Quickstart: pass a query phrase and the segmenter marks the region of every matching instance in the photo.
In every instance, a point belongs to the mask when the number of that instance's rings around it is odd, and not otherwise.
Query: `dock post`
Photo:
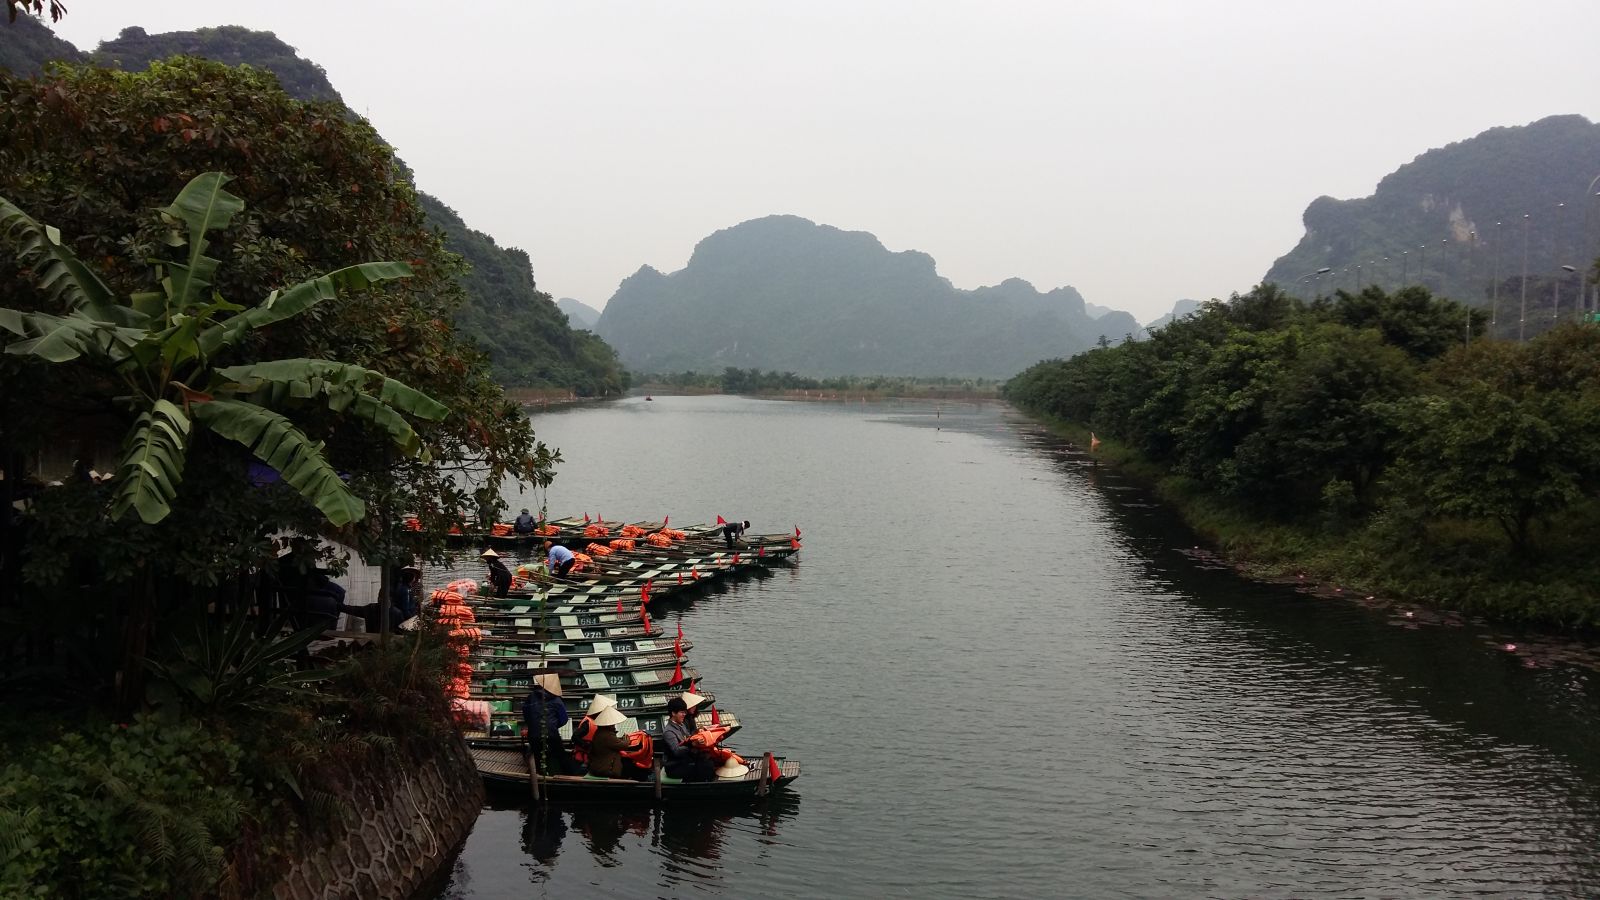
[[[769,752],[763,759],[761,763],[761,771],[757,791],[757,797],[765,797],[768,792],[769,783],[771,753]]]
[[[654,795],[657,802],[661,801],[663,794],[663,768],[662,764],[659,760],[655,762],[653,775],[654,783]]]

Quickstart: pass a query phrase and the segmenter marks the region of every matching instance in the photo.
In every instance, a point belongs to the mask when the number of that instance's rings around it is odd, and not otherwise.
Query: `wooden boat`
[[[674,640],[658,638],[633,641],[588,641],[570,642],[554,641],[539,645],[520,644],[512,646],[493,645],[477,647],[470,658],[479,672],[520,671],[541,665],[541,659],[580,660],[586,658],[606,658],[644,656],[673,652]],[[686,653],[694,646],[690,640],[684,640],[680,648]]]
[[[493,724],[491,732],[468,732],[465,737],[470,746],[477,746],[516,749],[522,742],[520,731],[520,721],[501,719]],[[643,731],[657,739],[661,738],[667,717],[663,711],[630,716],[617,726],[618,733],[624,735],[637,731]],[[716,724],[729,729],[730,734],[740,729],[742,724],[733,712],[719,712],[715,717],[710,711],[696,716],[697,727],[707,727]],[[571,739],[571,722],[558,730],[564,739]]]
[[[630,690],[590,689],[581,694],[570,694],[562,697],[570,716],[575,718],[584,715],[588,704],[595,693],[607,693],[615,698],[617,707],[624,715],[636,718],[641,715],[665,714],[667,702],[687,691],[695,690],[691,682],[669,688]],[[492,698],[487,697],[477,698],[487,700],[490,706],[491,722],[508,721],[520,725],[521,719],[521,707],[524,695]],[[709,700],[714,701],[714,695],[707,695]]]
[[[568,700],[569,712],[574,701],[581,701],[586,708],[588,699],[597,693],[607,693],[650,690],[688,690],[690,685],[701,677],[697,671],[674,660],[663,665],[626,669],[586,669],[560,675],[564,700]],[[472,678],[470,698],[481,700],[501,699],[510,696],[522,699],[533,687],[533,676],[510,673],[491,673],[485,678]]]
[[[801,775],[799,762],[773,756],[778,772],[778,778],[769,778],[770,766],[765,758],[752,759],[749,772],[737,779],[721,778],[707,782],[684,782],[659,773],[657,779],[642,782],[593,776],[536,776],[539,795],[548,799],[651,804],[658,803],[708,803],[752,800],[784,788]],[[471,747],[470,751],[487,788],[517,792],[526,797],[533,789],[529,766],[521,750]]]

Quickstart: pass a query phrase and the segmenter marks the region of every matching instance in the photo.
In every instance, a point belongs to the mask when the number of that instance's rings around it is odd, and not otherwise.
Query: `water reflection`
[[[574,868],[631,869],[630,881],[639,879],[640,862],[652,856],[657,857],[663,882],[718,880],[720,867],[731,852],[746,852],[746,848],[781,841],[785,824],[799,815],[800,797],[790,791],[762,802],[726,807],[667,806],[659,808],[582,804],[505,805],[492,803],[478,823],[478,830],[503,828],[510,815],[521,819],[521,851],[531,862],[525,866],[531,883],[546,884],[560,865],[565,877]],[[739,851],[730,849],[730,841],[738,842]]]

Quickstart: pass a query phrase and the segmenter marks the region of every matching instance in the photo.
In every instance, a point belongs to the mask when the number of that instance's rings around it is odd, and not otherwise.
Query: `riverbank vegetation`
[[[342,789],[413,765],[451,735],[442,687],[446,657],[434,634],[407,635],[349,656],[311,646],[337,614],[310,601],[353,550],[386,573],[417,558],[441,559],[444,527],[499,501],[502,480],[548,485],[556,460],[450,323],[462,300],[460,258],[447,252],[392,151],[338,105],[295,102],[259,71],[181,59],[135,73],[66,66],[37,81],[0,76],[0,362],[0,736],[7,766],[0,776],[0,897],[250,896],[269,886],[277,865],[341,813]]]
[[[851,397],[962,398],[998,397],[1001,382],[975,378],[960,379],[894,376],[840,376],[820,379],[798,375],[794,373],[727,367],[720,373],[703,373],[692,371],[669,374],[640,375],[638,379],[641,388],[696,393],[714,393],[768,395],[810,391]]]
[[[1376,287],[1307,304],[1268,284],[1167,325],[1148,339],[1037,364],[1005,385],[1006,398],[1088,442],[1090,430],[1104,442],[1100,453],[1150,477],[1195,527],[1236,560],[1266,574],[1302,573],[1403,598],[1516,621],[1589,628],[1600,624],[1600,563],[1589,538],[1600,514],[1600,328],[1567,323],[1523,344],[1483,338],[1484,315],[1414,287],[1388,293]]]

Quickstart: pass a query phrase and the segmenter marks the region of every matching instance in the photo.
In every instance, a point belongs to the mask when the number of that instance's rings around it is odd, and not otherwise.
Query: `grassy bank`
[[[1600,503],[1578,503],[1548,517],[1537,527],[1531,551],[1520,556],[1511,550],[1503,533],[1487,521],[1429,520],[1402,510],[1385,510],[1362,521],[1326,516],[1316,520],[1287,523],[1270,520],[1188,478],[1176,475],[1121,443],[1101,437],[1098,459],[1145,483],[1215,550],[1247,576],[1268,579],[1304,577],[1359,593],[1497,620],[1594,634],[1600,624],[1600,553],[1596,552],[1594,535],[1600,534]],[[1029,414],[1054,433],[1083,447],[1089,445],[1090,431],[1083,425],[1041,415]]]

